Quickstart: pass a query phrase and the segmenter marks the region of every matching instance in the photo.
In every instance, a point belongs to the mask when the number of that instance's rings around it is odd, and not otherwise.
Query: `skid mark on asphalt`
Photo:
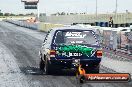
[[[44,75],[46,74],[42,71],[39,70],[41,69],[34,67],[20,67],[21,72],[25,74],[26,75]]]
[[[26,67],[19,67],[22,73],[24,73],[26,75],[46,75],[44,71],[42,71],[38,68],[36,67],[32,67],[28,66]],[[75,76],[75,71],[65,70],[59,70],[61,71],[56,71],[51,74],[53,76]]]

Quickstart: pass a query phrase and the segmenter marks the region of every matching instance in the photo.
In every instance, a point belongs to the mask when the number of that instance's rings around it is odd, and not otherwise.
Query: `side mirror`
[[[46,37],[43,42],[44,43],[47,39]]]
[[[50,33],[50,30],[47,32]]]
[[[42,45],[43,46],[47,43],[45,42],[43,42]]]

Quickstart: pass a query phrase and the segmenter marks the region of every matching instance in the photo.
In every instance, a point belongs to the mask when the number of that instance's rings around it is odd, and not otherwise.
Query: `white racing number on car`
[[[83,54],[79,53],[70,53],[69,51],[69,56],[81,56]]]

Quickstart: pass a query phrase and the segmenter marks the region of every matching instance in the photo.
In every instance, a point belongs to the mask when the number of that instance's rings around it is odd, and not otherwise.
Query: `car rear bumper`
[[[76,60],[72,59],[60,59],[54,60],[56,59],[51,59],[50,62],[53,66],[55,66],[65,69],[76,68],[78,63],[74,62]],[[92,68],[96,67],[100,64],[101,60],[102,59],[95,59],[97,60],[93,59],[83,59],[79,61],[79,64],[83,65],[81,66],[83,67],[87,67]]]

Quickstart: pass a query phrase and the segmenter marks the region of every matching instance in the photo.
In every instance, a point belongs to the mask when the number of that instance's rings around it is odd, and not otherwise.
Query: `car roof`
[[[77,26],[67,26],[69,27],[63,27],[53,28],[51,29],[55,31],[58,30],[85,30],[94,31],[94,28],[85,28]]]

